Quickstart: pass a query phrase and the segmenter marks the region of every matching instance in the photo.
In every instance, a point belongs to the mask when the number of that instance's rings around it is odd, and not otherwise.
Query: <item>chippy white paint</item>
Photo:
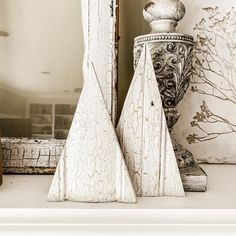
[[[114,123],[116,119],[117,107],[117,96],[116,92],[117,74],[117,68],[115,40],[116,24],[116,0],[81,0],[82,8],[83,27],[85,50],[83,67],[84,75],[87,75],[87,71],[89,70],[89,61],[93,62],[95,69],[101,88],[106,104],[108,111]]]
[[[65,200],[87,202],[110,202],[115,201],[129,203],[136,203],[136,196],[132,184],[115,131],[106,107],[102,92],[99,86],[98,81],[92,66],[90,66],[90,72],[88,78],[86,78],[84,86],[78,105],[67,140],[58,165],[51,187],[48,197],[48,201],[63,201]]]
[[[164,112],[162,107],[162,103],[154,70],[149,49],[147,44],[143,50],[129,90],[117,128],[117,132],[119,139],[134,186],[137,196],[183,196],[185,195],[173,148],[167,126]]]
[[[35,139],[19,138],[2,138],[1,141],[2,147],[3,161],[4,173],[13,174],[33,174],[31,173],[38,174],[50,174],[54,173],[66,140],[58,140],[54,139],[46,140]]]

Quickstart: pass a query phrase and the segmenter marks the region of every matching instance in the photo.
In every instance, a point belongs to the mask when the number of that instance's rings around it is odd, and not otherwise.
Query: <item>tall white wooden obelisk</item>
[[[185,196],[181,179],[170,137],[167,126],[164,112],[162,106],[162,101],[160,96],[149,49],[147,45],[145,45],[127,95],[121,116],[117,128],[117,132],[122,149],[137,196]]]
[[[106,106],[93,66],[89,65],[89,76],[85,80],[84,86],[65,146],[58,165],[48,196],[48,201],[63,201],[65,200],[87,202],[110,202],[115,201],[129,203],[136,203],[136,196],[123,156],[119,143]]]

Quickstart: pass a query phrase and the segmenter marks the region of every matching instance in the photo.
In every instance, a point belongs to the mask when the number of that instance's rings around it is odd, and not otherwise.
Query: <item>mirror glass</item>
[[[0,3],[0,107],[0,127],[2,136],[7,137],[21,137],[45,139],[55,138],[56,139],[66,139],[81,91],[82,85],[82,79],[83,41],[80,0],[22,0],[18,1],[12,0],[1,0]]]

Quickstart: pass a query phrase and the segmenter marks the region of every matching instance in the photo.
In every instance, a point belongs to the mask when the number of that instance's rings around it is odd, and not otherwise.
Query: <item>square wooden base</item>
[[[180,170],[180,172],[184,188],[185,191],[188,192],[205,192],[207,188],[207,175],[204,171],[200,166],[196,166],[198,167],[188,169]]]

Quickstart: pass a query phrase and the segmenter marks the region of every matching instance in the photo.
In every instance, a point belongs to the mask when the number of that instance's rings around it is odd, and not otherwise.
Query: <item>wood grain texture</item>
[[[83,69],[84,75],[87,75],[89,70],[89,61],[93,62],[95,69],[104,97],[108,111],[114,123],[116,119],[117,107],[117,86],[116,88],[117,80],[117,60],[116,37],[116,0],[88,0],[84,1],[81,1],[82,7],[83,28],[85,49],[84,58]]]
[[[115,201],[128,203],[132,203],[136,202],[136,196],[134,191],[117,137],[109,115],[106,106],[95,72],[90,65],[89,77],[85,79],[84,87],[78,105],[65,146],[60,159],[51,187],[48,197],[48,201],[62,201],[66,200],[86,202],[110,202]]]
[[[207,189],[208,176],[207,175],[203,169],[201,167],[197,166],[196,168],[190,169],[186,169],[180,172],[181,177],[185,192],[205,192]]]
[[[167,126],[164,112],[162,107],[162,103],[148,46],[146,45],[142,53],[136,70],[129,90],[117,128],[117,132],[135,189],[137,196],[185,196],[173,148]]]

